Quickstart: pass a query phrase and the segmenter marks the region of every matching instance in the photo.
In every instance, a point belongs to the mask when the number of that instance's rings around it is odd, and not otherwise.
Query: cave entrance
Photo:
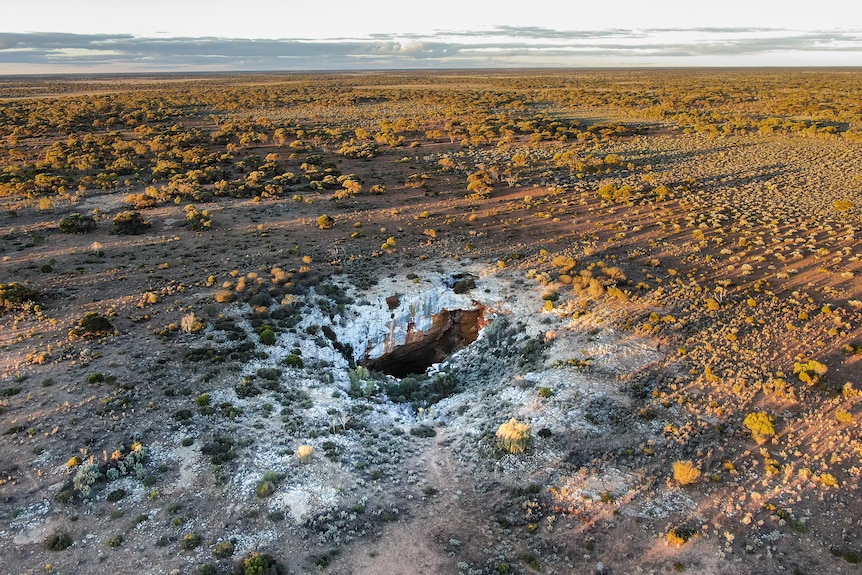
[[[443,361],[455,352],[474,342],[478,337],[479,330],[487,325],[484,306],[479,306],[475,309],[463,310],[443,310],[432,317],[432,326],[424,331],[417,331],[410,325],[405,343],[378,357],[364,361],[363,365],[372,370],[391,375],[400,379],[411,375],[424,374],[427,368]]]

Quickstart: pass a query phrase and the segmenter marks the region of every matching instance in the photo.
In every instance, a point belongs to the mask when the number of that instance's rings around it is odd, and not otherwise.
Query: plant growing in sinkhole
[[[45,542],[45,546],[48,550],[55,551],[63,551],[72,545],[73,541],[70,535],[65,532],[57,532],[48,537],[48,538]]]
[[[506,422],[500,425],[496,433],[497,442],[500,448],[505,451],[512,454],[519,454],[524,452],[531,439],[531,425],[513,418]]]
[[[0,284],[0,316],[6,311],[22,309],[26,309],[39,295],[38,291],[16,282],[5,284]]]
[[[682,546],[697,534],[696,530],[689,527],[678,527],[670,530],[667,535],[667,540],[669,544],[677,546]]]

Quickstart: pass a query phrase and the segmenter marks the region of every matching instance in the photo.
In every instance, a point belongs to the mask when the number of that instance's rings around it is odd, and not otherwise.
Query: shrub
[[[107,501],[112,502],[117,502],[123,499],[127,494],[124,489],[117,489],[111,492],[106,496]]]
[[[825,365],[815,360],[811,360],[804,363],[794,363],[794,373],[798,375],[799,379],[805,383],[812,385],[817,384],[828,371],[828,367]]]
[[[69,331],[69,337],[73,339],[82,338],[97,338],[115,334],[115,329],[111,321],[106,317],[95,312],[88,312],[79,320],[78,325]]]
[[[829,473],[822,473],[819,477],[821,484],[826,487],[839,487],[839,483],[836,477]]]
[[[66,549],[71,546],[73,542],[71,537],[68,533],[62,532],[57,532],[48,537],[48,538],[45,542],[46,549],[53,551],[61,551]]]
[[[192,204],[184,206],[184,210],[186,214],[186,224],[194,231],[206,231],[210,229],[212,225],[212,218],[208,210],[198,210],[196,206]]]
[[[252,552],[237,564],[235,571],[235,575],[282,575],[284,571],[280,564],[274,558],[268,554],[263,554],[256,552]]]
[[[187,333],[196,333],[204,329],[205,327],[204,323],[197,318],[193,311],[182,317],[180,324],[183,331]]]
[[[139,235],[143,233],[152,226],[150,223],[144,219],[140,212],[134,211],[126,211],[118,214],[113,218],[113,233],[119,235]]]
[[[274,345],[276,340],[276,336],[274,331],[272,327],[268,325],[263,325],[258,329],[258,333],[261,343],[265,345]]]
[[[188,534],[184,535],[181,541],[181,548],[184,550],[190,550],[194,549],[200,545],[202,538],[199,534],[193,533]]]
[[[75,234],[81,234],[89,232],[96,228],[96,221],[91,217],[84,216],[79,213],[72,213],[60,219],[58,227],[62,233]]]
[[[325,213],[317,218],[317,223],[320,229],[328,229],[332,228],[335,224],[335,219]]]
[[[688,485],[696,481],[701,476],[701,471],[689,460],[678,460],[672,464],[674,479],[682,485]]]
[[[220,559],[224,559],[232,556],[235,550],[235,544],[231,541],[224,541],[215,545],[213,552],[214,556]]]
[[[512,454],[520,454],[526,449],[531,439],[530,435],[531,427],[528,423],[520,422],[513,417],[508,422],[501,424],[497,431],[496,436],[500,448]]]
[[[754,439],[759,443],[764,443],[768,437],[775,434],[775,429],[774,425],[775,421],[774,417],[764,412],[751,412],[745,417],[744,424],[752,433]]]
[[[296,454],[301,463],[308,463],[310,462],[314,452],[313,446],[305,444],[307,445],[302,445],[297,449]]]
[[[234,300],[234,293],[230,290],[224,290],[220,290],[216,293],[214,297],[217,303],[228,303]]]
[[[272,494],[275,490],[275,485],[272,481],[262,480],[257,483],[255,490],[256,496],[262,498],[267,497]]]
[[[16,282],[6,284],[0,284],[0,314],[6,311],[25,308],[38,297],[39,293],[35,290]]]
[[[668,544],[669,543],[673,545],[680,546],[684,544],[696,534],[696,531],[690,528],[682,527],[670,529],[667,535]]]

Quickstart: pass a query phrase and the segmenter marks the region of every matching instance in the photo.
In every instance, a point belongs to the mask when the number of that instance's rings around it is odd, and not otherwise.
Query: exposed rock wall
[[[429,364],[441,361],[447,356],[475,340],[479,332],[486,324],[486,309],[482,304],[475,301],[469,293],[457,293],[452,287],[451,278],[443,277],[426,282],[398,286],[397,290],[375,294],[370,306],[356,306],[354,317],[348,318],[337,330],[338,340],[343,344],[351,344],[355,361],[396,375],[392,370],[379,369],[392,357],[412,366],[406,373],[421,373]]]

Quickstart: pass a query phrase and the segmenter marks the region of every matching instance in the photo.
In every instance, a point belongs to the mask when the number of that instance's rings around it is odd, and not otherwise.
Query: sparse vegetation
[[[734,571],[740,557],[763,572],[825,572],[858,559],[860,437],[859,359],[862,348],[860,78],[849,70],[641,70],[253,74],[229,76],[3,78],[0,82],[0,216],[3,258],[0,262],[0,413],[4,419],[4,565],[13,572],[62,570],[88,556],[118,573],[138,569],[250,573],[412,569],[379,532],[393,520],[438,569],[463,573],[697,571],[704,556],[714,570]],[[654,554],[657,544],[684,545],[701,532],[695,547]]]

